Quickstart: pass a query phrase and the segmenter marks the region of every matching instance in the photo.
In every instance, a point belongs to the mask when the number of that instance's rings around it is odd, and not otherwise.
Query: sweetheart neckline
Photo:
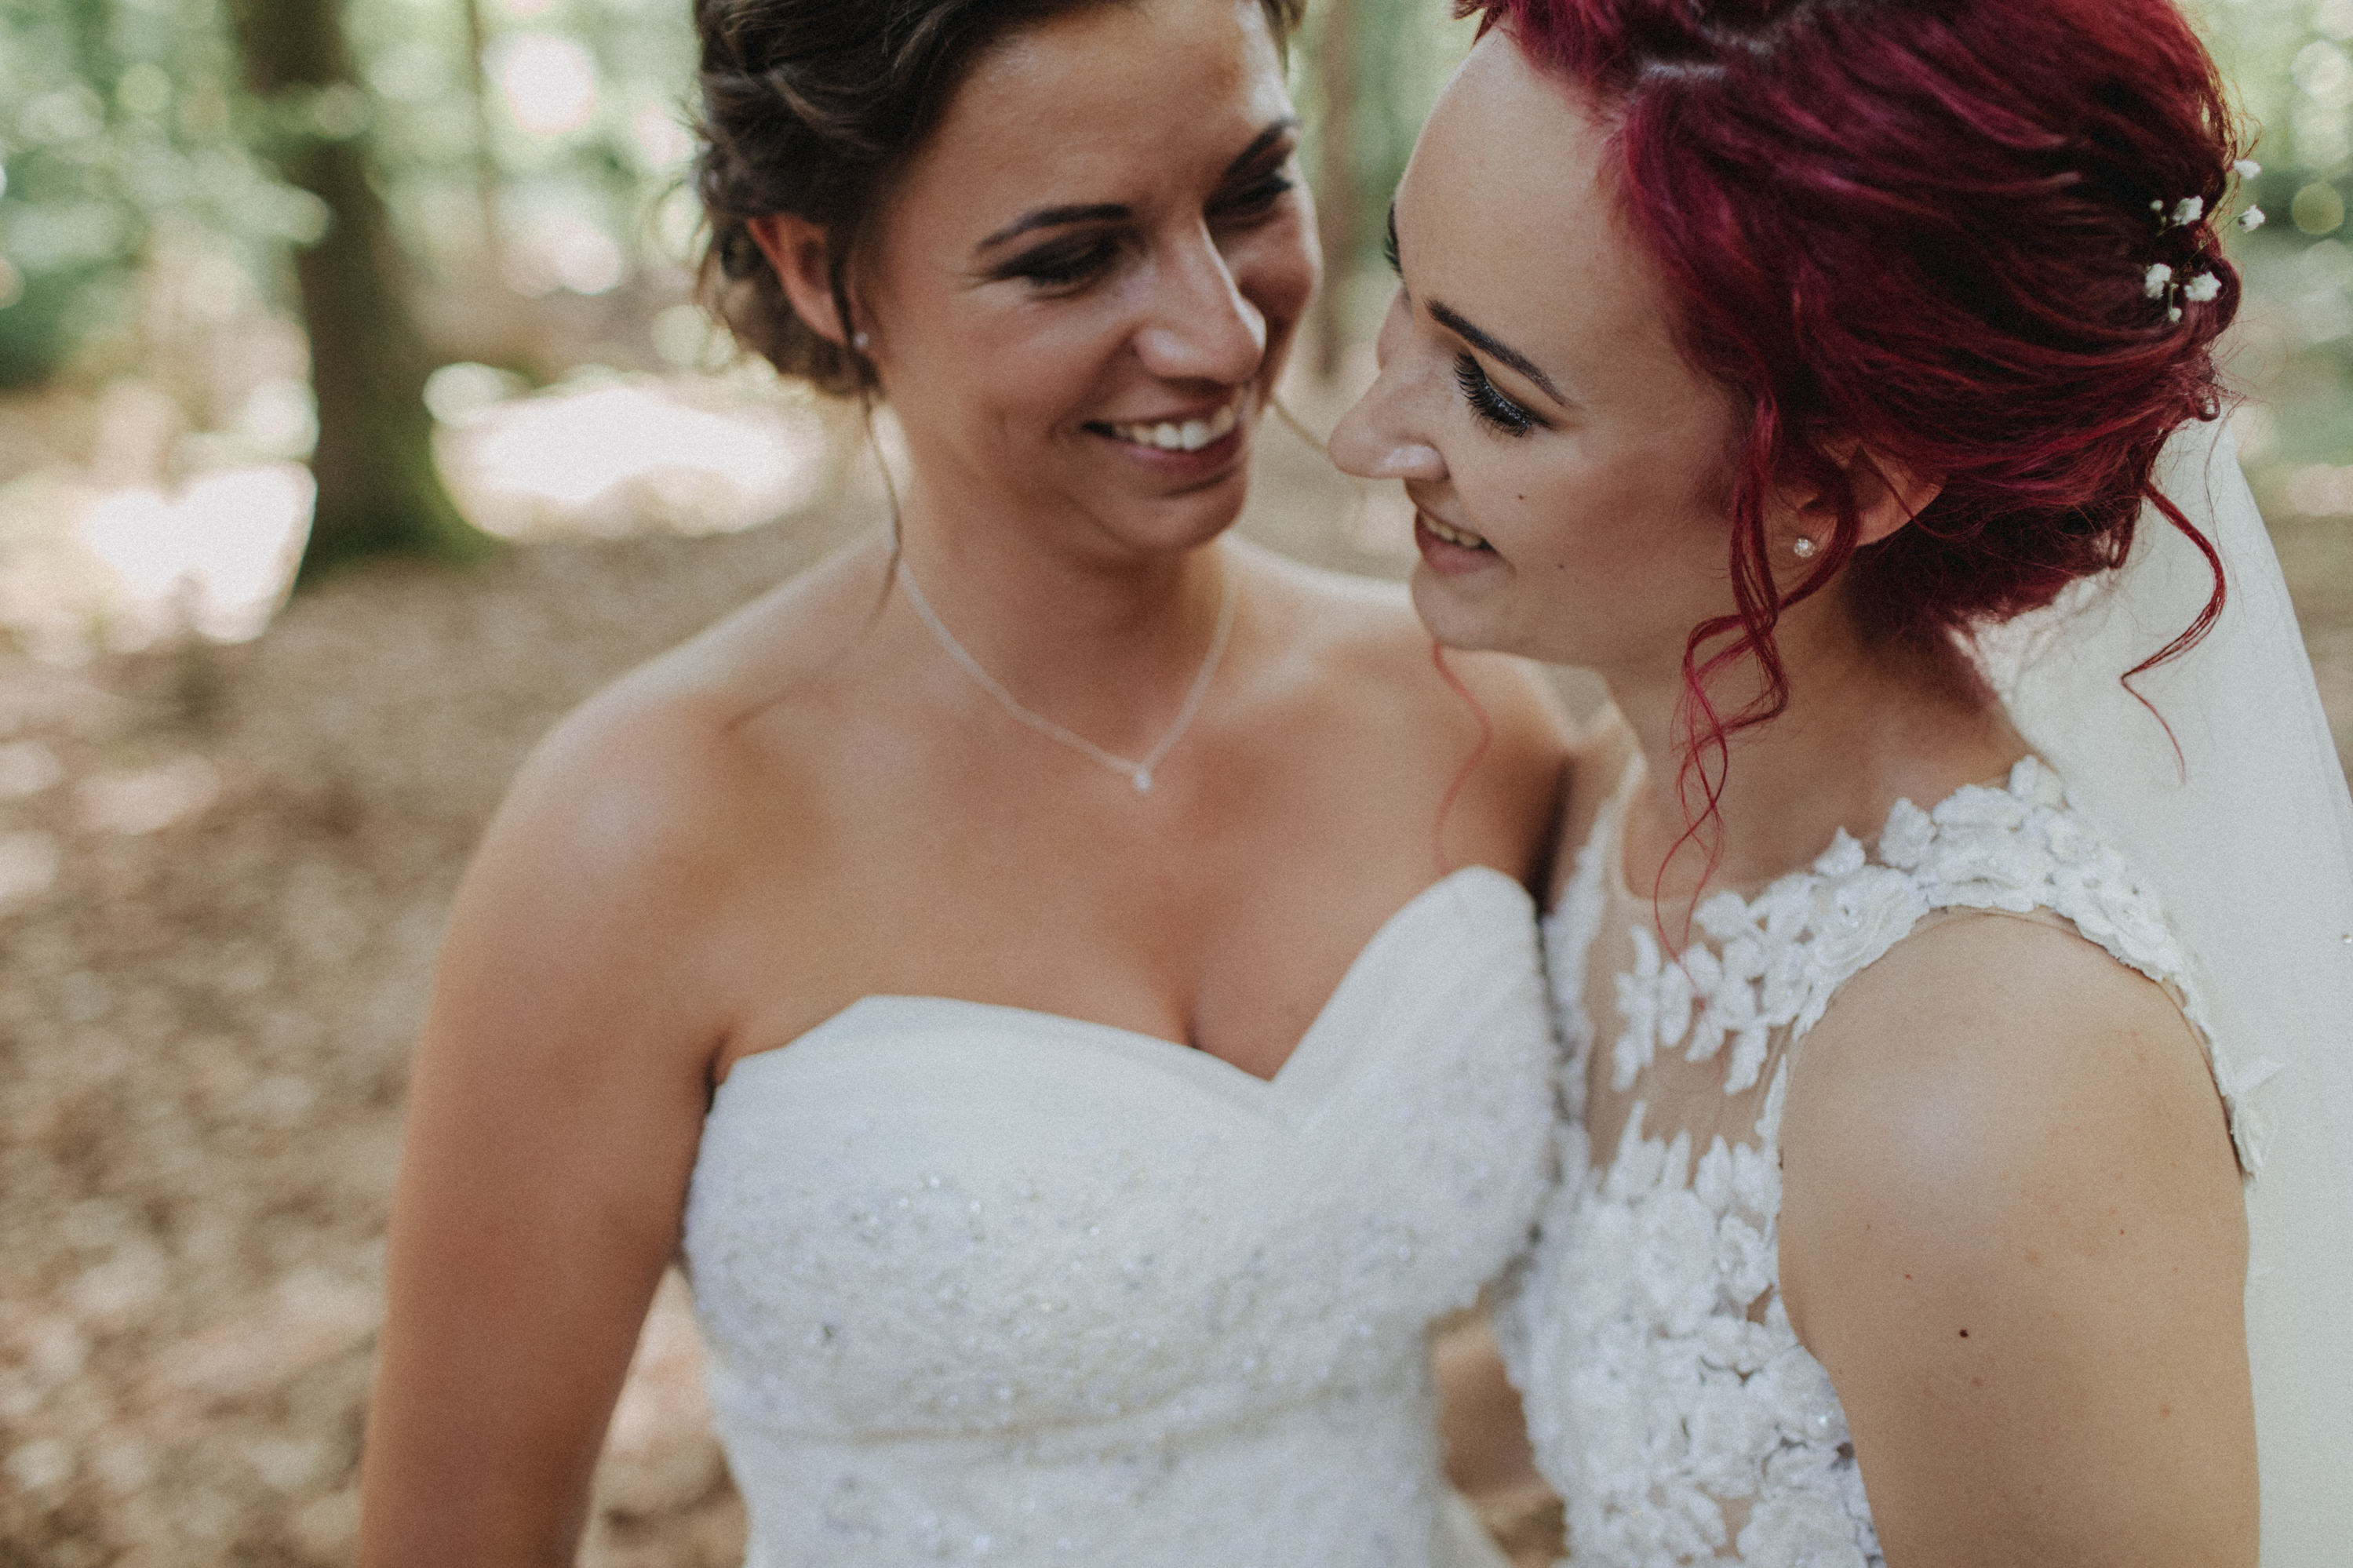
[[[1042,1009],[957,997],[912,993],[871,993],[855,999],[786,1042],[738,1057],[714,1088],[714,1101],[750,1063],[795,1055],[797,1048],[820,1036],[837,1035],[853,1016],[895,1005],[932,1010],[965,1009],[1005,1018],[1027,1019],[1050,1025],[1059,1031],[1123,1040],[1165,1060],[1203,1064],[1189,1069],[1240,1081],[1265,1094],[1285,1088],[1299,1079],[1293,1068],[1336,1015],[1344,999],[1358,988],[1370,959],[1418,909],[1468,878],[1482,873],[1527,901],[1533,920],[1534,900],[1521,882],[1495,868],[1476,864],[1457,868],[1421,889],[1388,915],[1358,949],[1330,994],[1271,1077],[1262,1077],[1199,1047],[1142,1030]]]

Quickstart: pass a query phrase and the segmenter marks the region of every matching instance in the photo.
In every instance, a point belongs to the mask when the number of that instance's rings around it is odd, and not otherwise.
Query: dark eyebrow
[[[1298,127],[1299,121],[1295,117],[1284,117],[1271,123],[1237,156],[1227,165],[1222,177],[1229,179],[1241,173],[1256,161],[1279,139]]]
[[[1432,318],[1453,333],[1496,360],[1518,372],[1565,408],[1574,405],[1533,361],[1477,327],[1449,307],[1433,300],[1426,304]]]
[[[1031,211],[981,240],[974,248],[984,252],[1036,229],[1089,223],[1126,221],[1133,214],[1130,208],[1121,204],[1095,204],[1046,207]],[[1225,169],[1220,178],[1230,179],[1261,158],[1272,144],[1299,125],[1295,117],[1283,117],[1266,127]]]
[[[975,250],[985,251],[1036,229],[1086,223],[1124,221],[1131,216],[1131,209],[1118,203],[1047,207],[1034,210],[997,231],[979,242]]]
[[[1519,372],[1563,407],[1574,407],[1573,401],[1563,395],[1550,378],[1533,361],[1481,329],[1445,304],[1432,300],[1427,305],[1432,317],[1450,331],[1493,358]],[[1399,276],[1399,289],[1410,299],[1410,291],[1404,289],[1395,213],[1394,197],[1388,209],[1386,231],[1388,260]]]

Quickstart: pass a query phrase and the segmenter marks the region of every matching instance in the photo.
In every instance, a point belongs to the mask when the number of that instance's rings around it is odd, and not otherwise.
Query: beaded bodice
[[[1308,1568],[1429,1568],[1450,1558],[1424,1352],[1431,1320],[1468,1302],[1525,1240],[1551,1167],[1554,1052],[1528,895],[1501,873],[1472,868],[1424,890],[1374,937],[1280,1073],[1267,1081],[1170,1041],[1036,1012],[937,998],[868,997],[781,1050],[739,1061],[711,1106],[688,1202],[684,1250],[712,1362],[714,1410],[751,1516],[752,1567],[896,1568],[917,1561]]]
[[[1545,931],[1548,973],[1567,1046],[1562,1095],[1571,1113],[1563,1181],[1498,1317],[1506,1361],[1523,1394],[1539,1463],[1567,1503],[1569,1541],[1577,1568],[1640,1568],[1732,1560],[1755,1568],[1878,1568],[1883,1562],[1847,1423],[1827,1373],[1797,1339],[1778,1292],[1779,1127],[1792,1051],[1845,983],[1926,921],[1969,909],[2057,919],[2168,988],[2204,1033],[2181,953],[2151,894],[2067,803],[2056,775],[2029,756],[2000,787],[1966,786],[1927,812],[1900,801],[1871,849],[1842,832],[1809,869],[1779,879],[1752,898],[1719,891],[1694,911],[1694,938],[1679,956],[1662,950],[1651,900],[1627,891],[1618,847],[1625,792],[1602,812]]]

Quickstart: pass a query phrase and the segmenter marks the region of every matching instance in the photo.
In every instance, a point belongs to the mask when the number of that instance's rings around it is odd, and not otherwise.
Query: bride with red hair
[[[2353,816],[2276,567],[2225,436],[2214,349],[2240,300],[2218,237],[2247,164],[2212,62],[2168,0],[1493,0],[1481,38],[1425,129],[1391,216],[1401,286],[1381,334],[1381,376],[1333,439],[1343,468],[1403,481],[1417,510],[1416,605],[1442,644],[1511,650],[1599,671],[1616,711],[1572,764],[1546,937],[1572,1114],[1562,1185],[1498,1319],[1540,1466],[1563,1497],[1576,1563],[2314,1565],[2342,1561],[2353,1519],[2353,1348],[2331,1315],[2353,1292]]]

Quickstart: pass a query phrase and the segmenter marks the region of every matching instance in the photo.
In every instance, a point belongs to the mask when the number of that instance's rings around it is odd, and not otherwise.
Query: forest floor
[[[518,762],[560,714],[605,682],[881,519],[879,495],[853,482],[782,522],[732,535],[537,543],[467,574],[380,566],[304,594],[254,643],[183,647],[65,668],[0,654],[0,1563],[4,1568],[332,1563],[347,1559],[356,1518],[355,1466],[380,1306],[383,1239],[408,1048],[423,1009],[446,906],[467,854]],[[702,1420],[699,1345],[675,1277],[660,1294],[608,1443],[585,1563],[685,1568],[740,1562],[743,1518]],[[1406,522],[1394,503],[1334,479],[1302,445],[1269,429],[1247,531],[1281,548],[1345,569],[1399,574]],[[2340,738],[2353,732],[2353,523],[2286,519],[2275,529]]]

